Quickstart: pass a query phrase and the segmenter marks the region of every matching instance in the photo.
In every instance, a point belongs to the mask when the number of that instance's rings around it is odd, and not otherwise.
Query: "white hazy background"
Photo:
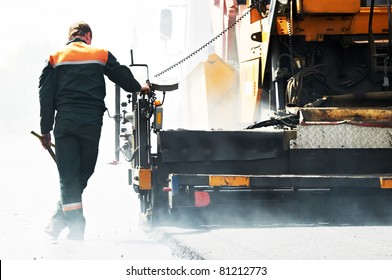
[[[2,39],[0,46],[0,96],[1,100],[0,121],[0,135],[6,136],[12,133],[27,135],[32,130],[39,132],[38,80],[46,59],[53,52],[63,47],[67,41],[68,29],[72,23],[82,20],[90,24],[93,32],[92,45],[107,49],[112,52],[121,64],[131,65],[130,49],[133,50],[134,63],[149,65],[149,77],[151,82],[168,84],[182,80],[197,64],[208,59],[208,50],[200,52],[187,62],[158,78],[154,76],[188,55],[212,38],[213,34],[209,17],[210,0],[191,1],[187,0],[152,0],[148,1],[126,0],[114,0],[102,2],[90,0],[51,1],[47,0],[0,0],[0,35]],[[168,94],[165,100],[165,110],[164,129],[177,128],[176,121],[178,117],[181,83],[180,90]],[[173,34],[171,39],[165,42],[160,37],[160,11],[167,7],[173,11]],[[107,96],[105,101],[111,115],[114,114],[114,84],[107,79]],[[104,121],[104,129],[111,131],[102,136],[110,138],[114,143],[114,136],[112,130],[113,120],[106,115]],[[191,17],[195,23],[188,25],[185,19]],[[143,82],[146,77],[140,77],[138,81]],[[123,102],[127,94],[123,93]]]
[[[0,221],[0,259],[117,259],[121,258],[134,259],[172,259],[170,249],[151,241],[137,226],[139,206],[137,196],[128,183],[128,165],[120,154],[121,165],[110,165],[115,158],[114,121],[105,114],[96,171],[89,182],[90,187],[84,192],[85,212],[90,221],[85,237],[92,242],[85,242],[84,246],[70,246],[48,241],[43,229],[50,217],[59,196],[58,175],[55,164],[36,138],[29,133],[33,130],[40,133],[39,101],[38,88],[39,77],[47,59],[52,52],[64,47],[68,38],[68,28],[72,23],[82,20],[90,24],[93,32],[92,45],[109,49],[121,64],[128,65],[132,62],[130,53],[133,49],[134,63],[149,65],[150,81],[156,82],[153,76],[178,61],[185,52],[184,47],[185,25],[177,24],[172,28],[176,34],[167,46],[160,38],[160,11],[170,5],[183,6],[188,0],[158,0],[146,1],[124,0],[99,1],[85,0],[52,1],[46,0],[0,0],[0,103]],[[169,119],[176,120],[177,106],[176,102],[170,105],[170,101],[177,101],[180,92],[170,93],[165,102],[165,113],[166,127],[173,126]],[[107,95],[105,101],[111,115],[115,115],[115,85],[107,79]],[[167,76],[168,80],[179,74],[174,72]],[[126,93],[122,90],[122,101],[126,101]],[[109,210],[108,214],[101,205],[102,201]],[[147,75],[138,80],[143,83]]]
[[[122,64],[130,65],[131,61],[130,50],[134,49],[134,63],[144,63],[150,65],[150,75],[156,74],[174,58],[168,56],[166,60],[162,58],[163,42],[159,37],[159,14],[166,1],[153,1],[113,0],[109,2],[67,0],[69,1],[29,0],[0,0],[0,32],[2,40],[0,47],[0,93],[2,106],[0,113],[0,134],[23,133],[39,129],[38,79],[45,61],[49,54],[63,47],[67,41],[68,27],[74,22],[82,20],[90,24],[93,31],[93,40],[92,44],[110,50]],[[114,85],[109,81],[106,102],[110,112],[114,115]]]
[[[120,154],[120,165],[111,165],[115,157],[114,121],[105,114],[96,171],[89,182],[90,187],[84,192],[85,211],[90,220],[87,236],[94,243],[86,243],[86,247],[63,248],[54,243],[49,243],[43,229],[50,217],[59,196],[58,175],[55,164],[36,138],[31,135],[30,131],[40,132],[39,102],[38,87],[39,77],[47,59],[52,52],[64,47],[68,38],[68,28],[72,23],[82,20],[90,24],[93,32],[92,45],[107,49],[113,53],[121,64],[128,65],[132,62],[129,50],[133,50],[135,64],[148,64],[151,82],[161,83],[159,79],[155,80],[154,76],[174,63],[193,50],[193,46],[185,50],[186,25],[182,22],[173,23],[173,36],[169,43],[160,39],[160,13],[163,8],[172,6],[181,20],[185,5],[210,4],[210,0],[191,1],[187,0],[155,0],[147,1],[125,0],[98,1],[86,0],[51,1],[47,0],[0,0],[0,104],[0,254],[0,259],[21,259],[118,258],[172,258],[167,248],[163,248],[149,240],[144,240],[143,234],[137,228],[139,205],[136,195],[128,183],[128,165]],[[164,128],[175,128],[180,90],[166,95],[165,106]],[[105,101],[111,115],[115,115],[115,85],[107,79],[107,95]],[[151,245],[155,250],[134,250],[132,242],[118,245],[117,240],[142,240],[140,246]],[[198,48],[211,35],[198,28],[204,36],[197,40],[198,35],[192,34],[192,39]],[[177,69],[164,77],[170,81],[176,80],[181,70]],[[203,56],[192,60],[194,65],[207,58]],[[107,214],[101,206],[101,199],[111,212]],[[122,101],[126,101],[126,93],[122,91]],[[138,80],[143,83],[147,75]],[[141,252],[147,253],[141,256]]]

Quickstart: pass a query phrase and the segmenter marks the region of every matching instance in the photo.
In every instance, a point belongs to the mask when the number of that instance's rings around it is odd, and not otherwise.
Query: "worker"
[[[91,46],[92,38],[92,32],[90,26],[84,22],[77,22],[69,27],[69,39],[65,47],[49,57],[39,79],[40,122],[41,132],[41,141],[44,148],[49,149],[51,142],[51,134],[52,128],[55,141],[56,164],[59,173],[61,198],[57,204],[54,214],[45,230],[52,238],[57,239],[61,232],[68,226],[69,232],[67,238],[75,240],[83,240],[86,222],[83,213],[82,195],[89,179],[94,171],[96,163],[103,116],[106,109],[104,101],[106,93],[104,75],[127,92],[142,92],[149,93],[150,89],[147,83],[140,84],[134,77],[130,69],[119,63],[112,53],[107,50]]]

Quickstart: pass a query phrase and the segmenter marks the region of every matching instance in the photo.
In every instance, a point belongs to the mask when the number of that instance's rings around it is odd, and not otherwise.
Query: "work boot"
[[[72,240],[84,240],[84,235],[85,231],[86,221],[83,215],[83,211],[82,209],[78,209],[76,210],[66,211],[64,212],[67,228],[68,226],[69,232],[67,236],[67,239]]]
[[[58,200],[55,212],[46,228],[45,227],[45,232],[50,235],[53,239],[57,239],[60,234],[65,227],[66,227],[64,215],[62,208],[62,204],[60,200],[59,202]]]

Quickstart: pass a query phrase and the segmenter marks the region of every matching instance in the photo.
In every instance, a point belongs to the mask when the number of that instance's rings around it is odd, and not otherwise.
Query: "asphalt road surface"
[[[128,184],[126,163],[115,165],[109,164],[112,158],[112,149],[106,148],[104,139],[96,170],[84,195],[84,207],[87,224],[85,241],[67,241],[64,234],[57,240],[51,239],[42,231],[49,219],[59,195],[56,168],[49,155],[41,148],[36,140],[27,131],[25,136],[3,137],[0,162],[1,172],[0,203],[0,258],[13,260],[52,259],[119,260],[123,259],[146,260],[176,260],[180,259],[235,260],[392,260],[392,230],[390,219],[380,219],[379,212],[371,214],[365,212],[351,216],[344,210],[328,209],[328,202],[312,204],[302,208],[302,214],[311,213],[298,218],[296,212],[299,206],[291,203],[276,205],[266,211],[250,204],[234,208],[219,207],[213,211],[208,210],[196,217],[187,215],[173,223],[152,228],[139,225],[139,203],[136,195]],[[325,215],[335,211],[334,215]]]
[[[155,229],[156,235],[167,244],[173,248],[181,248],[180,254],[182,254],[183,258],[213,260],[349,260],[392,260],[392,227],[388,224],[383,223],[375,225],[360,225],[356,223],[349,224],[307,223],[295,223],[286,221],[281,223],[266,222],[257,224],[247,221],[240,224],[225,224],[219,223],[195,226],[186,226],[178,227],[168,226]]]
[[[103,142],[102,151],[99,157],[95,172],[84,194],[84,210],[87,223],[85,241],[71,241],[66,239],[66,231],[56,240],[52,240],[43,230],[48,222],[54,210],[55,204],[59,197],[58,177],[55,165],[49,154],[41,147],[38,140],[30,134],[30,130],[16,135],[2,135],[0,166],[1,170],[0,187],[0,259],[5,260],[73,260],[77,259],[90,260],[119,260],[123,259],[148,260],[154,260],[158,259],[173,260],[177,259],[169,247],[158,242],[138,226],[139,219],[138,214],[139,204],[136,195],[127,183],[127,173],[125,164],[115,165],[109,164],[113,159],[112,146],[105,148],[105,138]]]

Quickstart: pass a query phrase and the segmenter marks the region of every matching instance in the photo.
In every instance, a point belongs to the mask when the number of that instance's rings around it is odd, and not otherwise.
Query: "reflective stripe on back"
[[[55,67],[62,65],[76,65],[97,63],[103,65],[105,65],[108,59],[108,51],[104,49],[95,48],[82,42],[75,42],[69,44],[62,50],[50,56],[50,63]]]
[[[101,61],[97,60],[84,60],[80,61],[65,61],[57,63],[55,66],[67,65],[71,65],[86,64],[94,64],[94,63],[98,64],[105,65],[105,63]]]

